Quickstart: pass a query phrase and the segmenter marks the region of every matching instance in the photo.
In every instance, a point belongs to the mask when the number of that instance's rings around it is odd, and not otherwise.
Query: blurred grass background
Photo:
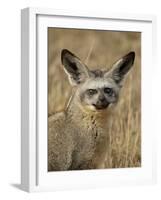
[[[105,163],[106,168],[136,167],[141,167],[141,33],[137,32],[100,31],[94,30],[64,29],[58,28],[48,28],[48,116],[63,109],[71,94],[71,87],[68,81],[66,74],[64,73],[60,58],[61,50],[65,48],[69,50],[79,57],[91,69],[108,68],[118,59],[126,54],[130,51],[135,51],[136,55],[134,66],[128,76],[122,89],[119,102],[117,105],[117,112],[113,117],[110,133],[110,150]]]

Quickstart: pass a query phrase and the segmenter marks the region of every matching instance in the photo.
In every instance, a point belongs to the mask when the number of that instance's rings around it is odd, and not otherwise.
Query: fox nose
[[[99,99],[99,101],[103,103],[106,102],[106,98],[104,96],[100,96]]]

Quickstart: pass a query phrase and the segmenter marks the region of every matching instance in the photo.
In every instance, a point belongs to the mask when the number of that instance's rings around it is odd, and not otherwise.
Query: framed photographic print
[[[27,8],[22,10],[21,24],[22,64],[21,79],[22,84],[21,91],[22,95],[21,104],[22,117],[21,128],[22,135],[21,146],[21,187],[27,191],[50,191],[67,189],[104,187],[118,185],[152,184],[156,182],[155,155],[155,145],[154,120],[152,116],[152,99],[149,93],[152,89],[152,75],[155,64],[155,16],[144,16],[102,13],[76,12],[34,8]]]

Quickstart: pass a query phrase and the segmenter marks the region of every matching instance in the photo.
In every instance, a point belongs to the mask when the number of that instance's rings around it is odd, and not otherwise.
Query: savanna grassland
[[[71,87],[68,81],[67,75],[65,74],[62,66],[60,57],[62,49],[67,48],[76,55],[91,69],[108,68],[118,59],[126,54],[130,51],[135,51],[136,54],[134,66],[127,78],[122,89],[119,101],[117,105],[116,114],[114,114],[110,132],[110,140],[109,153],[106,160],[106,168],[141,167],[141,33],[135,32],[98,31],[92,30],[61,29],[49,28],[48,31],[48,115],[61,110],[64,108],[71,94]]]

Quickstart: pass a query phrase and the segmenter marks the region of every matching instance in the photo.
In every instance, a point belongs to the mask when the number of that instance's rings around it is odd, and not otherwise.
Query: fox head
[[[79,105],[83,109],[92,111],[96,112],[100,112],[108,108],[108,106],[114,104],[118,101],[119,95],[120,90],[122,86],[122,83],[132,66],[134,62],[135,57],[135,53],[131,52],[121,58],[113,64],[110,70],[91,70],[76,56],[72,53],[66,49],[63,49],[61,55],[61,59],[64,69],[68,76],[70,82],[72,86],[78,87],[75,93],[75,97]]]

